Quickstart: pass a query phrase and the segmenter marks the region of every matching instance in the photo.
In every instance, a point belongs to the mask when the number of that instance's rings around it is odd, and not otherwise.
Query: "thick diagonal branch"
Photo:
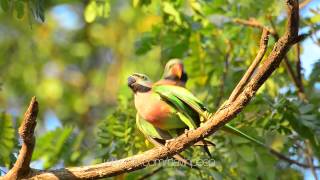
[[[239,24],[245,25],[251,27],[268,30],[277,42],[279,38],[279,35],[275,27],[274,23],[270,19],[272,27],[271,28],[264,25],[258,21],[254,18],[250,18],[249,20],[238,19],[234,19],[233,22]],[[286,70],[289,76],[296,87],[297,89],[299,98],[305,101],[307,101],[306,94],[305,96],[303,84],[301,80],[300,82],[298,78],[295,74],[287,56],[287,54],[284,58],[283,63]],[[295,42],[299,42],[303,40],[308,36],[311,34],[309,33],[310,34],[305,34],[298,36],[295,40]],[[230,99],[234,100],[235,97],[236,99],[237,94],[233,94],[232,98]]]
[[[22,146],[17,159],[13,167],[4,177],[6,179],[21,179],[21,178],[26,176],[30,173],[30,169],[29,165],[31,160],[32,155],[35,144],[34,130],[36,125],[36,120],[38,112],[38,102],[37,102],[35,97],[33,97],[27,110],[24,116],[24,118],[21,125],[20,126],[19,130],[19,134],[22,140]]]
[[[286,55],[284,58],[283,63],[288,74],[297,89],[298,95],[298,96],[301,100],[306,101],[307,101],[306,94],[305,96],[304,88],[302,83],[302,79],[299,79],[298,75],[296,75],[290,63],[288,56]],[[272,26],[275,33],[273,36],[275,39],[276,40],[280,39],[277,31],[272,21],[271,22]],[[298,36],[296,40],[296,43],[298,43],[301,37],[302,36]],[[297,72],[297,74],[300,74],[302,72]]]
[[[264,56],[267,49],[267,47],[269,36],[269,32],[267,29],[263,29],[262,35],[260,41],[260,45],[258,53],[253,62],[240,81],[232,92],[228,100],[229,103],[233,102],[238,96],[241,92],[249,80],[252,76],[255,70],[256,70]]]

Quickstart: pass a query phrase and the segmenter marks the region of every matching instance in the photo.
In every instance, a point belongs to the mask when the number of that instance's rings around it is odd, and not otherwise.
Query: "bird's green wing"
[[[142,118],[137,113],[136,118],[136,124],[140,132],[144,135],[147,140],[155,146],[164,146],[164,143],[161,141],[159,140],[165,140],[170,139],[172,138],[170,134],[167,132],[153,126],[153,125]],[[173,156],[174,159],[184,164],[189,167],[198,169],[199,168],[195,165],[189,160],[185,158],[181,155],[179,154],[177,154]]]
[[[190,129],[195,129],[197,128],[199,124],[194,117],[196,115],[197,115],[192,108],[190,108],[188,104],[185,103],[174,94],[170,89],[170,87],[175,88],[179,86],[158,85],[160,86],[155,86],[153,87],[153,91],[159,94],[161,97],[163,99],[173,106],[173,107],[177,109],[177,115],[179,116],[180,120],[184,122],[189,128]]]
[[[151,138],[165,139],[163,140],[171,139],[172,137],[169,132],[162,130],[152,125],[152,124],[145,120],[141,117],[140,117],[137,112],[136,117],[136,124],[141,133],[142,133],[146,136],[153,137]]]
[[[200,100],[195,97],[191,92],[184,88],[176,86],[168,85],[160,85],[155,88],[154,88],[156,92],[159,92],[159,94],[165,94],[167,98],[168,97],[173,97],[177,98],[186,104],[203,117],[204,117],[207,121],[209,116],[206,109]],[[227,124],[221,129],[223,130],[239,136],[244,138],[258,145],[265,147],[264,143],[263,143],[256,138],[250,136],[236,128],[228,124]]]
[[[193,95],[190,91],[185,88],[177,86],[169,85],[158,85],[160,86],[155,86],[153,89],[154,91],[160,94],[160,96],[167,98],[172,103],[177,107],[182,110],[188,114],[190,114],[190,110],[191,111],[195,111],[202,116],[207,117],[205,113],[207,111],[205,107],[201,101]],[[179,104],[175,103],[179,101]],[[184,106],[183,108],[180,106]]]

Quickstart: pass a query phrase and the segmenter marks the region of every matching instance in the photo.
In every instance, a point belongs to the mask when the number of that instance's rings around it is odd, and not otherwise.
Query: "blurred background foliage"
[[[284,32],[285,18],[285,7],[283,2],[275,0],[256,1],[252,0],[165,0],[137,0],[127,1],[105,0],[85,0],[81,1],[63,0],[0,0],[0,136],[0,160],[1,174],[5,174],[13,164],[20,146],[17,130],[31,96],[36,96],[40,104],[40,112],[36,129],[37,142],[31,167],[48,169],[97,163],[127,157],[144,151],[153,147],[138,131],[135,125],[135,112],[132,95],[126,84],[126,77],[133,72],[147,73],[154,81],[160,78],[165,63],[171,58],[183,58],[190,79],[186,85],[213,111],[227,98],[256,55],[261,32],[260,30],[233,23],[232,19],[239,18],[244,19],[255,18],[263,24],[274,27],[280,34]],[[297,95],[297,90],[283,66],[278,69],[259,91],[249,106],[237,117],[231,123],[249,134],[254,136],[289,157],[303,163],[319,165],[320,147],[320,41],[317,36],[320,24],[320,2],[315,0],[301,10],[300,33],[312,33],[301,43],[302,78],[308,101],[302,101]],[[162,172],[152,175],[151,179],[161,179],[165,178],[180,179],[184,178],[245,179],[308,179],[313,177],[311,171],[277,159],[264,149],[238,137],[220,131],[209,138],[217,145],[210,149],[214,157],[215,166],[202,168],[201,172],[183,167],[165,167]],[[157,168],[153,166],[139,171],[119,176],[120,179],[132,179],[140,177]],[[184,152],[191,160],[208,159],[197,147]],[[288,54],[290,64],[296,70],[297,52],[293,47]],[[275,41],[271,36],[267,54]]]

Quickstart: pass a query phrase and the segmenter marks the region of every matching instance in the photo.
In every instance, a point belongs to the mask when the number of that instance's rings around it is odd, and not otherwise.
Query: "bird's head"
[[[152,83],[149,78],[149,77],[143,74],[135,73],[128,77],[128,85],[132,90],[134,93],[139,92],[146,92],[150,91],[152,87]]]
[[[185,73],[183,62],[179,59],[172,59],[168,61],[165,67],[164,74],[164,79],[166,79],[176,81],[180,81],[185,84],[188,78],[186,72]]]

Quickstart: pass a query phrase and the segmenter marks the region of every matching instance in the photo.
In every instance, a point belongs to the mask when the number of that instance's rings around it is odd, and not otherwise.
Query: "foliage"
[[[33,154],[33,160],[39,160],[43,163],[43,167],[47,169],[52,167],[58,164],[62,164],[67,166],[74,165],[78,164],[83,158],[86,153],[86,149],[81,148],[81,142],[83,141],[84,133],[82,132],[75,134],[73,132],[73,128],[69,127],[62,128],[58,128],[52,131],[50,131],[43,135],[37,138],[37,141],[34,153]]]
[[[119,105],[117,109],[100,122],[98,126],[97,135],[97,142],[99,146],[97,150],[97,157],[104,161],[114,159],[118,159],[127,157],[138,153],[146,149],[144,142],[145,141],[143,135],[135,127],[135,111],[131,103],[128,103],[128,99],[124,99],[119,98]]]
[[[13,166],[12,165],[13,161],[15,160],[12,155],[13,149],[16,143],[15,129],[14,129],[12,120],[10,116],[4,113],[1,113],[0,118],[0,134],[2,138],[1,137],[0,144],[0,165],[7,167]]]
[[[256,55],[261,32],[259,29],[233,23],[233,19],[238,18],[245,19],[254,18],[270,28],[273,24],[279,34],[283,33],[286,18],[283,3],[275,0],[256,1],[252,0],[225,1],[221,0],[134,0],[130,1],[98,0],[77,1],[65,0],[13,0],[0,0],[0,108],[2,113],[0,117],[0,161],[0,167],[11,168],[19,149],[17,127],[26,107],[31,96],[35,96],[39,99],[40,111],[36,132],[37,141],[32,160],[32,168],[55,168],[96,163],[127,157],[144,151],[153,147],[141,134],[135,126],[135,112],[132,93],[126,85],[126,77],[133,72],[147,73],[154,81],[160,78],[165,64],[170,58],[182,58],[189,78],[187,87],[213,111],[226,100]],[[284,67],[280,67],[258,92],[254,99],[238,117],[231,121],[232,125],[253,136],[285,155],[302,163],[307,163],[306,154],[307,143],[311,143],[313,158],[319,161],[320,153],[320,111],[320,61],[317,52],[310,53],[311,49],[319,50],[319,39],[316,32],[319,31],[319,2],[313,1],[310,5],[300,11],[300,33],[312,33],[301,43],[301,60],[304,67],[312,60],[312,66],[304,70],[302,76],[307,102],[299,99],[297,90]],[[153,175],[152,179],[212,178],[219,179],[300,179],[304,176],[305,170],[278,159],[266,150],[234,135],[219,131],[208,138],[217,145],[209,148],[213,155],[210,166],[202,166],[201,172],[181,166],[176,167],[166,164],[161,172]],[[194,162],[209,159],[200,147],[193,147],[182,153]],[[118,178],[129,179],[137,179],[162,165],[156,165],[142,170],[122,175]],[[288,54],[289,62],[296,73],[297,50],[293,47]],[[270,36],[268,55],[275,40]]]
[[[1,0],[0,3],[2,10],[6,12],[13,12],[17,15],[15,16],[20,19],[24,17],[25,16],[32,16],[36,19],[38,19],[43,22],[44,22],[45,19],[44,14],[44,0],[33,0],[29,1],[17,0],[13,1],[7,0]]]

